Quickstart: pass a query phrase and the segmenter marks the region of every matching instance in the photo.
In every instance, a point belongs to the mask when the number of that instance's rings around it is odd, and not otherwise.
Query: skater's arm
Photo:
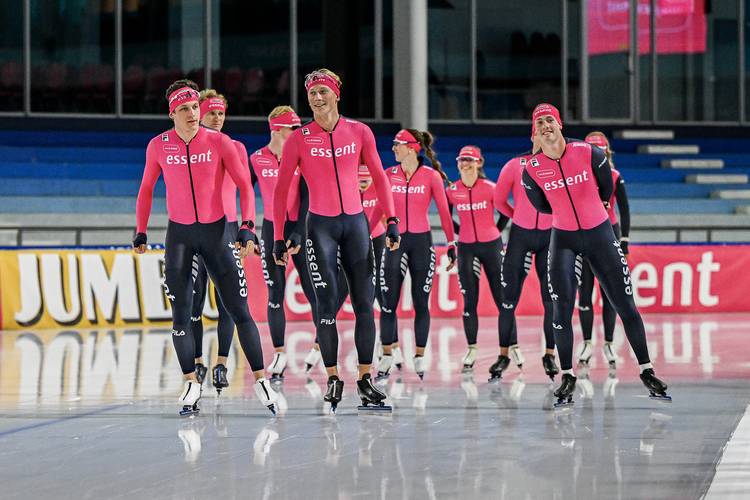
[[[222,135],[221,139],[222,155],[222,162],[226,171],[230,176],[239,190],[240,196],[241,221],[245,222],[248,221],[252,223],[249,228],[251,232],[254,232],[255,216],[255,196],[253,187],[250,178],[249,168],[245,165],[241,161],[236,148],[229,136]]]
[[[152,207],[153,193],[155,185],[161,172],[157,159],[158,155],[156,147],[153,142],[148,145],[146,153],[146,160],[142,180],[137,197],[136,208],[136,233],[146,233]]]
[[[372,178],[376,191],[377,200],[387,218],[395,217],[395,209],[391,191],[390,183],[383,169],[381,161],[377,151],[374,135],[369,127],[363,125],[363,147],[360,160],[362,164],[366,165]]]
[[[500,212],[496,225],[499,231],[503,231],[507,224],[510,220],[510,218],[501,213]]]
[[[443,186],[443,182],[441,177],[437,171],[432,171],[431,188],[432,196],[435,201],[441,221],[441,225],[449,245],[455,241],[455,237],[452,217],[448,207],[448,203],[445,190]]]
[[[502,169],[495,187],[494,200],[495,208],[502,214],[509,218],[513,218],[514,211],[514,207],[507,202],[512,189],[513,183],[514,173],[513,171],[517,165],[513,163],[519,161],[515,158],[507,162]]]
[[[591,168],[598,187],[600,198],[607,208],[613,191],[612,173],[608,160],[603,150],[595,146],[591,148]]]
[[[622,239],[629,238],[630,224],[629,202],[625,187],[625,183],[621,175],[618,179],[615,193],[618,210],[620,215],[619,220],[621,229]]]
[[[285,143],[283,149],[281,163],[279,168],[278,179],[274,190],[273,205],[274,235],[274,241],[283,240],[284,234],[284,224],[286,219],[287,203],[287,195],[300,159],[299,151],[296,138],[297,134],[293,134]]]
[[[529,200],[536,210],[541,213],[550,214],[552,213],[552,209],[543,191],[534,181],[525,169],[524,169],[521,182],[525,192]]]

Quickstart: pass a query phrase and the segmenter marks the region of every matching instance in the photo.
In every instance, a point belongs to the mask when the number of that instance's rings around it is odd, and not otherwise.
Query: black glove
[[[239,229],[236,241],[241,244],[242,249],[246,247],[248,242],[252,241],[257,247],[258,241],[257,237],[253,231],[248,227],[244,225]]]
[[[621,239],[623,240],[620,240],[620,247],[626,257],[629,253],[629,249],[628,244],[629,246],[629,240],[625,239]]]
[[[392,243],[396,243],[400,242],[400,237],[398,225],[399,222],[397,218],[392,217],[388,219],[386,234],[386,238]]]
[[[275,240],[273,246],[272,252],[274,259],[278,261],[282,261],[288,250],[286,244],[283,240]]]
[[[141,245],[147,245],[147,237],[146,233],[137,233],[134,239],[133,240],[133,248],[137,248]]]
[[[456,259],[456,248],[455,246],[451,244],[448,248],[447,253],[447,255],[451,264],[455,263]]]
[[[294,248],[300,245],[301,243],[301,238],[300,234],[295,231],[290,233],[287,239],[289,241],[289,245],[288,248]]]

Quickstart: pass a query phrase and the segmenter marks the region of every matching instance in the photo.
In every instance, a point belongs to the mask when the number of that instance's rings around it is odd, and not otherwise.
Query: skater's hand
[[[400,245],[400,237],[398,225],[400,220],[396,217],[392,217],[387,220],[388,223],[386,233],[386,246],[390,251],[394,251],[398,249]]]
[[[286,244],[283,240],[275,240],[274,243],[272,252],[275,263],[280,266],[286,266],[288,259],[288,248]]]
[[[299,234],[294,232],[289,235],[289,237],[286,242],[286,245],[289,255],[294,255],[298,253],[301,249],[301,238]]]
[[[623,237],[620,241],[620,247],[622,250],[625,256],[629,256],[629,238]]]
[[[446,268],[446,271],[450,271],[455,267],[456,263],[456,248],[454,244],[452,244],[448,247],[447,254],[447,255],[449,259],[449,263]]]
[[[147,244],[147,235],[144,233],[137,233],[133,241],[133,246],[135,254],[143,254],[146,252]]]
[[[243,259],[248,256],[251,252],[257,254],[260,252],[257,252],[258,242],[257,237],[250,226],[244,221],[238,233],[235,243],[235,248],[239,250],[239,255],[241,259]]]

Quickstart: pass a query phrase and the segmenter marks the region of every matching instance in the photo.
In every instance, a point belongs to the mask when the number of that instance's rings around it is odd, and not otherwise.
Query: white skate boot
[[[388,376],[393,363],[393,358],[392,354],[384,354],[380,359],[377,366],[377,373],[376,380],[380,380],[385,378]]]
[[[320,361],[322,357],[320,352],[318,349],[312,348],[306,356],[304,360],[306,367],[306,373],[310,372],[311,369]]]
[[[283,382],[284,376],[284,372],[286,368],[287,362],[287,356],[285,352],[275,352],[273,359],[269,367],[268,366],[268,371],[271,375],[271,383],[279,383]]]
[[[603,347],[603,351],[606,359],[609,365],[610,375],[612,375],[616,370],[617,355],[615,354],[613,344],[612,342],[605,342]]]
[[[256,394],[263,405],[266,406],[275,416],[277,413],[277,406],[278,394],[272,388],[268,381],[264,378],[260,378],[255,382],[254,386]]]
[[[181,404],[182,408],[179,413],[182,416],[188,416],[198,414],[199,410],[197,404],[201,397],[202,393],[201,385],[196,381],[187,380],[185,383],[183,391],[179,398],[179,403]]]
[[[585,340],[582,347],[580,352],[578,358],[579,365],[588,365],[593,353],[592,342],[591,340]]]
[[[520,371],[525,360],[518,344],[510,346],[509,351],[509,356],[513,362],[517,365]]]
[[[477,354],[477,349],[475,345],[470,345],[462,361],[463,365],[462,372],[464,373],[468,373],[472,372],[476,360]]]
[[[420,380],[424,380],[423,379],[426,367],[426,362],[424,356],[415,356],[413,359],[415,373],[419,376]]]
[[[393,365],[395,365],[400,372],[402,369],[404,359],[401,350],[399,346],[394,346],[392,350],[393,361]]]

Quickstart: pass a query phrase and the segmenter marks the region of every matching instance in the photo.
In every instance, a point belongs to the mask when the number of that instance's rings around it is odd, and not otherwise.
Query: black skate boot
[[[361,379],[357,381],[357,392],[362,401],[362,405],[357,407],[359,412],[374,413],[392,413],[392,407],[385,405],[384,400],[388,396],[372,384],[370,373],[364,375]]]
[[[491,376],[488,381],[491,382],[497,381],[501,379],[503,373],[508,367],[511,361],[509,357],[505,355],[499,355],[496,362],[489,368],[489,372]]]
[[[222,364],[218,364],[213,367],[212,372],[212,382],[215,389],[216,389],[217,395],[220,395],[222,390],[228,386],[227,372],[227,368]]]
[[[576,377],[569,374],[563,374],[560,387],[554,391],[554,395],[557,399],[553,406],[556,408],[562,408],[574,405],[573,399],[572,399],[576,384]]]
[[[196,378],[201,387],[203,383],[207,374],[207,367],[201,363],[196,363],[195,366],[195,370]]]
[[[554,382],[554,378],[559,372],[558,368],[555,361],[555,356],[552,354],[545,354],[542,358],[543,369],[548,377]]]
[[[652,368],[645,369],[640,375],[640,378],[643,383],[649,390],[650,394],[650,398],[662,401],[672,402],[671,396],[667,395],[666,391],[669,386],[656,377]]]
[[[325,395],[323,399],[331,404],[331,410],[334,414],[340,401],[341,401],[342,397],[344,382],[339,379],[336,375],[333,375],[328,378],[327,386],[327,390]]]

